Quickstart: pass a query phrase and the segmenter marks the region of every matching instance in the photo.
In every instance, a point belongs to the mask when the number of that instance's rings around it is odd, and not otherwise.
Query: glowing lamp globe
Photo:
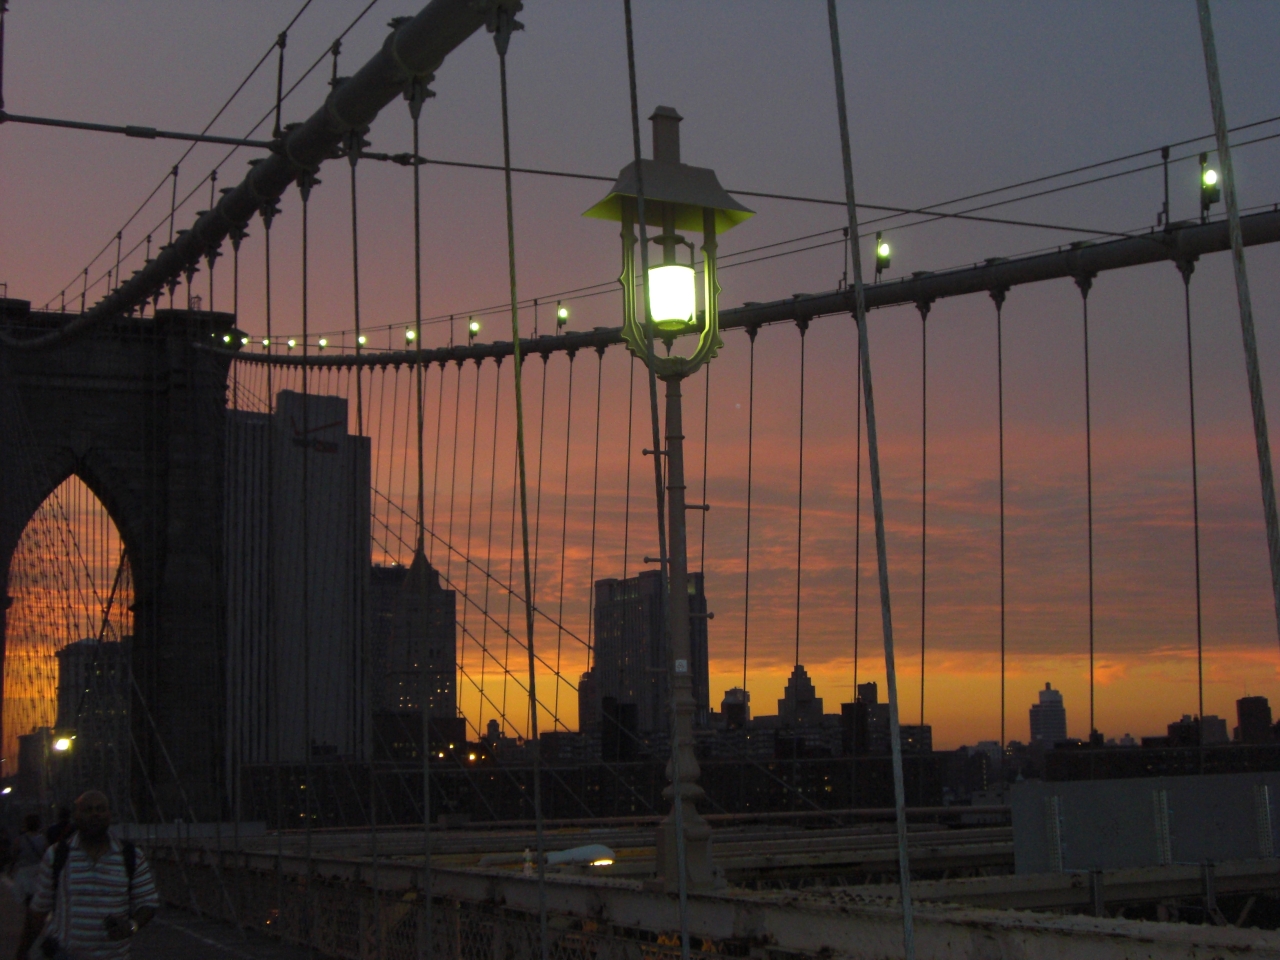
[[[1211,187],[1217,184],[1218,180],[1218,175],[1217,171],[1211,168],[1204,170],[1203,179],[1204,184]]]
[[[677,264],[669,264],[650,268],[648,276],[650,313],[656,327],[663,332],[681,332],[695,323],[696,299],[696,280],[693,268]]]
[[[58,737],[53,743],[53,750],[60,752],[65,752],[70,749],[71,741],[68,737]]]

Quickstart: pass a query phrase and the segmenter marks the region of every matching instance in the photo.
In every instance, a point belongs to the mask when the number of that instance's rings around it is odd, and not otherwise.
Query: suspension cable
[[[632,449],[634,418],[634,389],[635,357],[629,354],[628,406],[626,475],[624,501],[624,526],[622,572],[623,580],[627,579],[629,552],[629,526],[631,502]]]
[[[707,496],[707,482],[709,439],[710,386],[710,374],[711,366],[708,362],[704,367],[705,372],[704,389],[704,421],[701,510],[700,553],[699,566],[702,574],[705,594],[705,583],[706,579],[705,558],[707,515],[709,511]]]
[[[312,780],[311,653],[311,635],[309,513],[310,501],[309,472],[311,444],[309,378],[309,371],[305,365],[301,374],[302,400],[302,433],[304,441],[301,458],[301,523],[302,581],[301,590],[302,608],[303,708],[305,761],[304,784],[306,795],[304,799],[306,868],[305,911],[309,942],[314,925],[311,877],[314,869],[313,818],[312,810],[314,787]],[[298,180],[302,199],[301,212],[301,295],[302,353],[304,361],[308,351],[309,314],[308,271],[309,196],[312,188],[319,182],[311,171],[303,171]]]
[[[575,353],[571,350],[568,354],[569,362],[569,369],[567,393],[567,407],[565,427],[565,457],[560,556],[558,615],[557,620],[563,624],[565,585],[567,528],[572,427],[574,368]],[[556,674],[560,675],[563,632],[563,627],[558,627],[556,645]],[[554,706],[554,715],[558,716],[558,709],[561,684],[557,681],[553,698]],[[590,648],[588,643],[588,657]]]
[[[868,454],[872,491],[885,653],[886,683],[888,689],[891,757],[894,783],[895,812],[904,952],[906,960],[915,960],[914,932],[899,719],[887,553],[874,401],[866,320],[865,295],[862,272],[849,129],[837,14],[835,0],[828,0],[827,4],[848,219],[851,235],[855,285],[855,316],[858,329],[860,362],[867,429]]]
[[[1095,702],[1095,635],[1093,501],[1090,358],[1089,348],[1088,297],[1093,279],[1091,275],[1083,274],[1074,278],[1082,296],[1082,318],[1084,353],[1085,416],[1086,424],[1086,483],[1087,507],[1088,621],[1089,701],[1089,720],[1090,740],[1096,731]]]
[[[806,357],[807,330],[809,323],[808,318],[796,321],[800,336],[799,417],[797,515],[796,556],[795,633],[795,666],[800,666],[801,612],[802,563],[804,502],[805,403]]]
[[[415,346],[419,361],[415,366],[416,398],[417,500],[414,562],[425,561],[424,525],[425,521],[423,367],[421,362],[422,274],[420,165],[413,164],[413,212],[415,303]],[[431,746],[429,663],[425,636],[421,641],[419,691],[422,731],[423,833],[423,860],[425,932],[420,941],[421,954],[429,959],[433,954],[434,929],[433,924],[431,845],[431,785],[430,768]],[[407,97],[412,124],[413,149],[416,156],[419,151],[420,121],[421,107],[427,95],[427,77],[415,77],[411,82]],[[455,423],[455,460],[456,456],[456,427]],[[462,371],[459,366],[459,386]]]
[[[359,244],[357,190],[357,173],[356,168],[364,142],[360,132],[353,130],[348,139],[347,155],[350,169],[350,193],[352,252],[352,279],[355,350],[358,357],[365,342],[361,330],[359,261]],[[363,385],[363,375],[361,369],[356,369],[357,434],[364,436]]]
[[[1003,287],[990,292],[996,308],[997,384],[998,430],[999,544],[1000,612],[1000,746],[1002,771],[1006,739],[1006,549],[1004,428],[1002,308],[1007,292]]]
[[[520,26],[503,6],[496,9],[494,39],[499,57],[509,278],[514,365],[518,469],[519,477],[525,593],[526,644],[528,657],[530,734],[534,745],[534,798],[539,916],[539,943],[541,960],[548,960],[548,937],[545,883],[545,862],[541,794],[541,754],[538,732],[534,638],[534,595],[530,556],[526,468],[525,463],[520,334],[519,325],[510,139],[507,86],[506,55],[511,33]]]
[[[675,631],[670,623],[671,611],[664,483],[663,448],[659,416],[655,359],[654,326],[651,314],[649,285],[646,281],[643,295],[646,338],[646,365],[648,376],[659,554],[660,600],[664,608],[660,622],[667,624],[668,637]],[[623,0],[634,160],[636,175],[636,203],[642,276],[648,278],[649,258],[639,117],[631,0]],[[681,960],[689,960],[689,940],[687,906],[687,865],[679,750],[674,748],[670,755],[673,810],[675,816],[681,949]],[[677,728],[674,695],[669,697],[672,710],[671,734],[674,745]],[[669,684],[674,674],[668,672]]]
[[[1178,267],[1184,286],[1184,304],[1187,350],[1189,417],[1192,491],[1195,589],[1195,614],[1197,669],[1198,721],[1198,746],[1204,748],[1204,692],[1201,561],[1198,484],[1198,462],[1193,343],[1191,306],[1189,286],[1195,263],[1193,259],[1179,261]],[[1201,763],[1203,767],[1203,750],[1201,750]]]
[[[927,593],[927,399],[927,319],[931,304],[925,300],[916,304],[921,318],[921,395],[922,401],[921,420],[921,559],[920,618],[920,683],[919,722],[922,727],[925,722],[926,631]]]
[[[588,586],[587,633],[587,653],[586,669],[589,673],[593,667],[594,618],[595,584],[594,575],[596,548],[599,466],[601,407],[604,347],[598,347],[596,351],[598,358],[594,440],[591,529]],[[578,717],[580,729],[582,724],[582,718]]]
[[[755,345],[759,327],[755,325],[745,328],[749,339],[749,382],[747,482],[745,548],[743,633],[743,656],[742,687],[745,697],[747,689],[749,640],[750,588],[752,545],[751,535],[752,521],[754,430]]]
[[[1222,169],[1222,193],[1227,215],[1234,275],[1249,389],[1259,470],[1277,629],[1280,630],[1280,518],[1277,513],[1275,485],[1252,307],[1238,206],[1233,162],[1219,74],[1216,45],[1208,0],[1197,0],[1197,9],[1218,153]]]
[[[858,361],[855,388],[856,397],[855,406],[856,436],[855,443],[855,527],[853,646],[853,690],[852,701],[856,704],[858,700],[859,643],[860,639],[860,590],[861,568],[860,558],[862,467],[862,410],[861,365]],[[856,793],[851,802],[852,806],[857,807]]]

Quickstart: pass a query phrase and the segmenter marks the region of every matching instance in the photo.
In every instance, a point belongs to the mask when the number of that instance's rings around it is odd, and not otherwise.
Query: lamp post
[[[621,223],[624,311],[622,335],[627,346],[665,385],[666,494],[667,498],[669,674],[672,719],[671,755],[666,772],[669,783],[663,794],[672,802],[672,810],[659,826],[656,847],[657,875],[669,893],[679,889],[679,846],[683,832],[686,889],[709,890],[719,883],[711,861],[711,829],[695,807],[703,795],[693,739],[695,704],[691,657],[681,395],[681,382],[713,358],[722,345],[718,328],[717,235],[754,215],[725,192],[713,171],[680,162],[678,112],[660,105],[652,116],[653,160],[641,160],[644,224],[662,231],[651,240],[662,247],[661,262],[649,267],[644,286],[643,312],[637,315],[636,234],[641,192],[635,162],[624,167],[609,194],[583,215]],[[699,322],[695,246],[677,231],[700,232],[703,236],[703,310]],[[670,352],[676,338],[697,332],[697,346],[688,358]],[[659,356],[649,348],[656,337],[667,345],[667,355]]]

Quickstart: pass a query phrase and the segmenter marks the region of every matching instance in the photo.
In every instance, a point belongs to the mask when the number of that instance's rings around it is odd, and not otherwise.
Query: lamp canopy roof
[[[674,225],[677,230],[698,231],[703,228],[703,209],[714,210],[716,233],[722,233],[753,216],[754,212],[739,203],[723,189],[713,169],[686,165],[680,161],[678,125],[682,118],[673,108],[659,106],[651,117],[655,159],[642,159],[640,171],[643,177],[646,225],[662,228],[664,210],[674,210]],[[587,217],[621,222],[626,205],[635,217],[635,200],[640,191],[634,160],[623,168],[608,195],[582,214]]]

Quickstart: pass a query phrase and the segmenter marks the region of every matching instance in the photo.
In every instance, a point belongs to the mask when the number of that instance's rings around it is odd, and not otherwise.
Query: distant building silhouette
[[[889,705],[878,703],[878,686],[874,681],[857,685],[855,702],[841,704],[842,724],[842,752],[846,755],[886,754],[890,752],[889,721]]]
[[[130,719],[131,683],[130,636],[122,642],[87,638],[68,644],[58,650],[57,709],[53,736],[74,735],[73,748],[56,761],[62,766],[58,781],[65,796],[75,796],[89,788],[105,791],[112,803],[128,805],[131,758]]]
[[[364,665],[366,591],[370,570],[369,492],[370,439],[347,433],[348,407],[345,398],[280,391],[272,413],[227,411],[224,492],[225,511],[227,756],[228,779],[233,800],[240,796],[239,766],[246,763],[301,762],[309,756],[367,757],[370,740],[370,709]]]
[[[721,705],[721,713],[726,731],[744,728],[751,720],[750,701],[750,692],[737,686],[725,692]]]
[[[431,730],[431,750],[449,759],[455,751],[462,750],[467,742],[465,720],[457,714],[457,656],[456,593],[441,586],[440,576],[422,551],[417,551],[409,567],[390,568],[405,571],[393,588],[391,574],[381,574],[390,600],[391,613],[387,625],[384,655],[371,657],[377,665],[372,684],[377,705],[373,714],[374,756],[392,760],[418,760],[421,755],[423,730],[422,711],[425,703]],[[375,594],[375,616],[382,616],[388,597]],[[377,637],[382,629],[376,619],[370,629]]]
[[[1053,689],[1047,681],[1044,688],[1039,694],[1039,703],[1032,705],[1030,709],[1030,738],[1032,743],[1054,743],[1067,739],[1067,724],[1065,708],[1061,692]]]
[[[1225,719],[1210,715],[1200,718],[1184,714],[1180,720],[1168,725],[1166,741],[1169,747],[1207,746],[1228,743],[1227,727]],[[1159,738],[1143,738],[1144,742],[1147,740]]]
[[[581,674],[578,687],[578,713],[579,731],[584,732],[597,728],[600,722],[600,695],[596,681],[596,673],[594,669]]]
[[[595,582],[595,681],[601,700],[602,744],[610,742],[609,724],[614,723],[613,736],[630,727],[630,708],[634,710],[635,733],[643,737],[666,735],[670,723],[669,690],[670,650],[661,601],[661,577],[657,571],[646,571],[628,579],[602,579]],[[706,601],[701,573],[689,573],[691,672],[694,690],[696,727],[706,727],[709,710]],[[615,705],[613,716],[605,705],[610,697]]]
[[[1274,738],[1272,730],[1272,713],[1267,697],[1254,696],[1237,699],[1237,713],[1238,725],[1235,729],[1235,741],[1246,744],[1271,743]]]
[[[815,688],[803,665],[796,663],[786,685],[783,698],[778,700],[778,716],[780,724],[792,726],[820,724],[823,716],[823,698],[817,697]]]

